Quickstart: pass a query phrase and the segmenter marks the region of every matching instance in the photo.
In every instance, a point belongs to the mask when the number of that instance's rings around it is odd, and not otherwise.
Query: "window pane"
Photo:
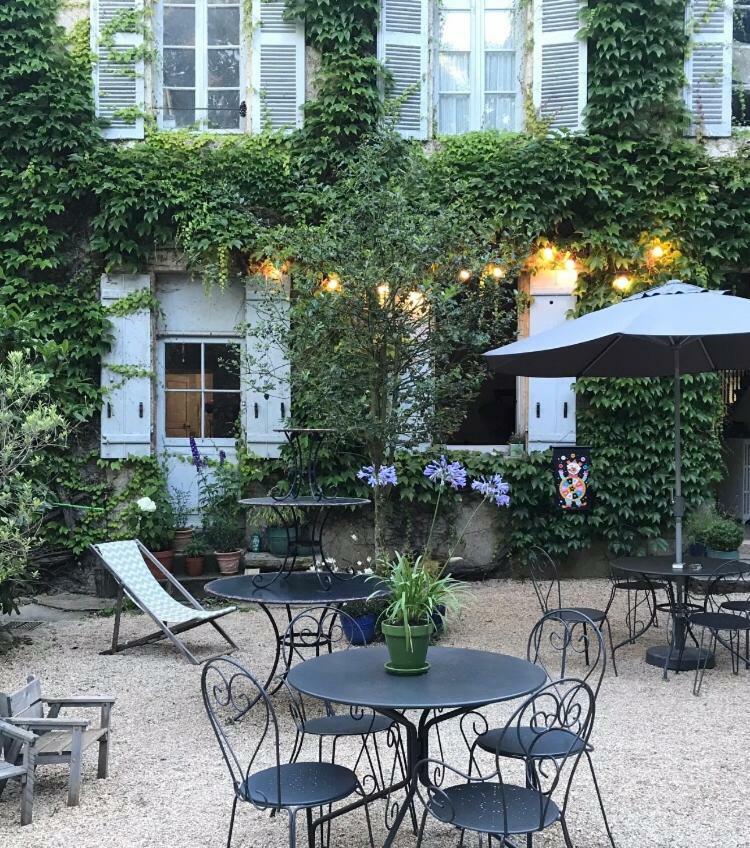
[[[485,49],[498,49],[509,48],[513,46],[512,15],[511,11],[504,11],[497,10],[485,12],[485,25],[484,29]]]
[[[499,53],[487,52],[485,56],[485,90],[489,92],[497,91],[510,92],[515,92],[515,55],[509,52]]]
[[[750,5],[746,5],[741,7],[735,6],[734,12],[733,37],[736,42],[746,43],[750,43]]]
[[[440,57],[440,66],[438,88],[440,92],[469,92],[469,54],[446,54],[442,53]]]
[[[167,388],[184,389],[197,389],[201,388],[200,376],[201,372],[201,345],[197,343],[167,343],[165,347],[165,384]]]
[[[195,111],[195,92],[191,90],[180,90],[164,89],[164,108],[163,119],[165,126],[178,127],[188,127],[194,125],[196,120]]]
[[[201,437],[201,392],[183,392],[179,391],[165,393],[165,436],[177,438]]]
[[[208,92],[208,113],[207,118],[210,129],[240,129],[242,119],[239,113],[240,94],[236,88],[232,90],[214,90]]]
[[[210,49],[208,53],[208,87],[239,87],[239,49]]]
[[[439,132],[447,134],[457,134],[469,131],[469,95],[441,95],[439,99]]]
[[[443,11],[441,18],[440,47],[445,50],[466,51],[471,50],[471,13],[467,11]]]
[[[240,386],[240,353],[239,346],[235,345],[215,343],[205,344],[204,360],[206,373],[205,380],[205,389],[231,389],[238,390]]]
[[[240,12],[238,7],[207,8],[207,28],[209,45],[238,45],[240,36]]]
[[[165,6],[163,14],[163,44],[168,45],[195,45],[195,8],[173,7]]]
[[[237,429],[237,424],[240,414],[240,393],[216,393],[206,392],[204,408],[205,416],[205,438],[235,438]]]
[[[485,98],[485,107],[483,119],[483,128],[506,130],[513,130],[515,123],[515,97],[506,95],[487,95]]]
[[[194,49],[178,48],[164,48],[163,53],[163,82],[165,86],[191,87],[195,86],[195,53]]]

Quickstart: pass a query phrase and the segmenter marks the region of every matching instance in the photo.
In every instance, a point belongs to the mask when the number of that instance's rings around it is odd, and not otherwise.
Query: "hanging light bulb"
[[[500,265],[494,264],[490,264],[487,269],[488,274],[492,276],[495,280],[499,280],[505,277],[505,271]]]
[[[471,278],[471,271],[467,269],[461,269],[458,273],[458,279],[462,282],[468,282]]]
[[[406,306],[408,311],[419,312],[423,307],[425,298],[423,293],[418,290],[414,290],[409,292],[406,298]]]
[[[567,258],[564,262],[564,268],[569,271],[576,271],[576,264],[575,260],[571,258]]]
[[[548,246],[542,249],[541,253],[542,257],[545,262],[552,262],[555,258],[555,251],[553,247]]]
[[[664,248],[659,244],[657,244],[651,248],[650,253],[650,257],[654,260],[658,260],[664,257],[665,253]]]
[[[617,275],[612,282],[612,286],[618,291],[622,293],[626,292],[630,288],[631,284],[631,279],[626,275]]]
[[[322,281],[321,286],[326,292],[333,293],[339,291],[341,287],[341,281],[337,274],[330,274]]]
[[[384,306],[390,294],[390,286],[386,283],[381,283],[376,287],[376,291],[380,305]]]

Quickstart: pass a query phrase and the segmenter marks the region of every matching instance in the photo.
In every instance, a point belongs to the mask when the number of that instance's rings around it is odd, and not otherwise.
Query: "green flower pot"
[[[426,673],[430,667],[426,659],[431,635],[435,626],[431,623],[410,626],[411,642],[407,641],[406,628],[402,625],[395,625],[383,623],[381,627],[390,656],[390,662],[386,664],[386,671],[395,674],[414,675]]]
[[[727,551],[709,548],[707,550],[707,556],[710,558],[730,560],[739,560],[739,550],[737,549],[731,551]]]

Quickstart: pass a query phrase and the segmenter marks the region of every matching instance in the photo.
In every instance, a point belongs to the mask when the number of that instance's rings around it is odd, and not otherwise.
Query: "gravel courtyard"
[[[0,802],[0,845],[16,848],[194,848],[225,845],[232,797],[231,784],[203,709],[200,693],[200,669],[189,665],[165,644],[109,657],[99,656],[111,635],[112,619],[93,616],[77,621],[42,625],[29,634],[31,640],[0,659],[0,692],[19,687],[32,672],[41,677],[46,695],[111,694],[116,697],[110,778],[97,782],[95,751],[86,756],[80,807],[66,808],[67,773],[63,767],[49,766],[39,771],[32,826],[19,827],[18,784],[8,784]],[[600,693],[594,734],[595,762],[618,848],[739,848],[750,845],[746,814],[750,808],[750,782],[747,778],[749,671],[732,676],[727,655],[720,652],[717,669],[707,672],[701,697],[693,697],[691,673],[661,681],[660,672],[642,662],[646,647],[664,640],[664,626],[618,652],[619,679],[608,670]],[[460,616],[442,643],[487,649],[523,656],[527,633],[539,614],[530,584],[495,580],[473,585]],[[569,819],[574,841],[579,848],[604,848],[607,844],[588,773],[582,768],[574,786]],[[236,658],[260,675],[270,661],[267,624],[261,612],[248,609],[226,619],[227,628],[242,648]],[[283,848],[287,845],[286,816],[271,818],[249,807],[239,811],[233,846]],[[604,607],[609,589],[607,581],[564,582],[564,600],[570,604]],[[358,848],[368,845],[363,815],[359,812],[334,822],[331,845]],[[467,755],[456,726],[442,725],[447,759],[464,768]],[[424,844],[430,848],[457,845],[456,835],[432,819]],[[201,628],[187,642],[205,655],[218,644],[209,628]],[[144,616],[128,614],[123,621],[123,639],[150,629]],[[276,698],[279,719],[291,745],[291,722],[283,694]],[[384,841],[383,804],[372,806],[376,840]],[[615,608],[611,618],[616,641],[624,636],[624,610]],[[558,828],[533,843],[551,848],[564,845]],[[415,839],[405,826],[396,845],[411,846]],[[508,706],[485,711],[499,721]],[[347,763],[347,748],[340,747],[337,760]],[[475,837],[467,837],[466,846],[476,845]],[[309,757],[314,758],[314,743],[309,743]]]

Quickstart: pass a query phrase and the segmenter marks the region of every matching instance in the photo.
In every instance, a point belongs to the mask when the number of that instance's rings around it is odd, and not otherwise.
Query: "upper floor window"
[[[734,7],[733,26],[732,77],[732,118],[734,124],[745,127],[750,126],[750,2],[737,2]]]
[[[161,45],[160,94],[157,105],[161,126],[168,129],[186,127],[230,131],[243,129],[246,109],[243,100],[243,52],[241,48],[242,9],[240,0],[163,0],[161,7],[160,41]]]
[[[440,8],[438,62],[436,81],[438,133],[453,134],[482,129],[514,130],[519,128],[520,91],[517,22],[512,0],[444,0]]]

